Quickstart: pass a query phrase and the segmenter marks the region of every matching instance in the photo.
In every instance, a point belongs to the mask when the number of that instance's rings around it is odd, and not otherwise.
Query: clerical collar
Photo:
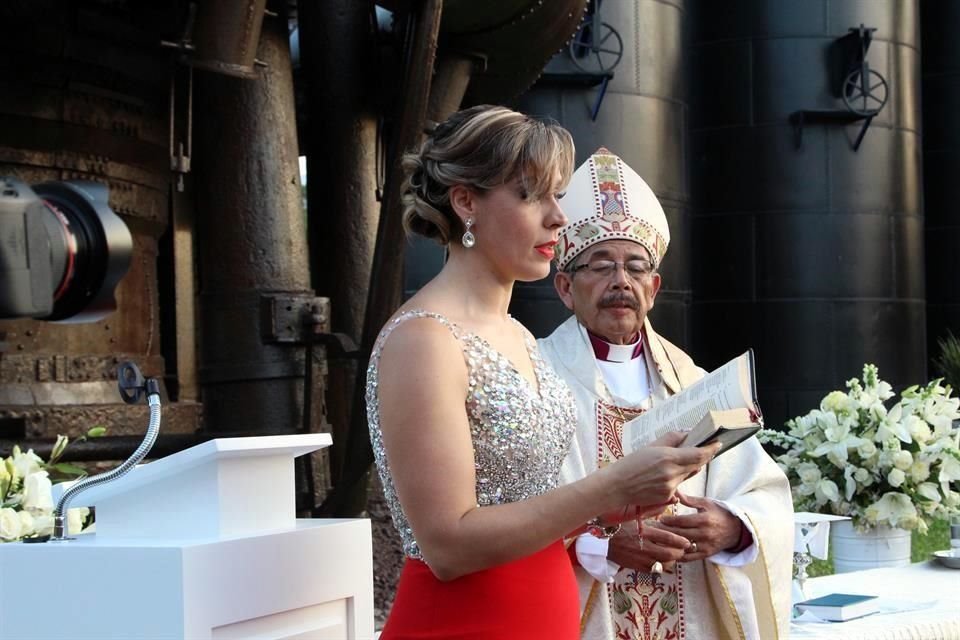
[[[598,360],[610,362],[626,362],[640,356],[643,351],[643,343],[642,332],[638,334],[638,338],[634,343],[626,345],[619,345],[610,343],[597,336],[591,332],[587,331],[595,356]]]

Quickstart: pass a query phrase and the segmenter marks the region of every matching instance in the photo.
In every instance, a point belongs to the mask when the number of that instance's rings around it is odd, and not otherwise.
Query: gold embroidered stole
[[[676,563],[661,574],[652,574],[625,567],[618,571],[612,584],[606,585],[607,605],[611,612],[615,638],[634,640],[683,640],[685,634],[683,609],[682,564]],[[598,468],[624,456],[622,440],[624,422],[644,413],[642,409],[620,407],[605,403],[602,399],[597,401],[597,434]],[[597,603],[589,601],[583,613],[586,618]],[[596,597],[603,587],[597,584],[591,593],[590,601]],[[673,514],[674,508],[669,506],[669,512]]]

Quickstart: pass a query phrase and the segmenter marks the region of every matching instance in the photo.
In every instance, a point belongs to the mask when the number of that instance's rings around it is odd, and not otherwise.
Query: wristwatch
[[[619,532],[621,528],[621,524],[619,523],[612,525],[605,525],[601,524],[599,516],[588,521],[586,531],[591,535],[597,538],[604,539],[611,538]]]

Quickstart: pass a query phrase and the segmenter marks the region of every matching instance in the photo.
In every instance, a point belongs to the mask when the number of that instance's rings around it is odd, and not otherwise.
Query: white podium
[[[347,640],[373,638],[372,546],[369,520],[295,519],[294,458],[331,444],[328,433],[213,440],[136,468],[119,480],[81,493],[70,506],[97,506],[97,531],[66,542],[0,544],[0,639],[98,639],[109,638],[216,640],[227,638]]]

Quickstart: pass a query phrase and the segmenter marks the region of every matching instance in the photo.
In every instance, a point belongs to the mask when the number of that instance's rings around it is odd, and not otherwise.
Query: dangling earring
[[[465,221],[466,229],[461,239],[462,246],[468,249],[473,247],[476,243],[476,239],[470,228],[474,225],[474,219],[471,217],[467,217]]]

